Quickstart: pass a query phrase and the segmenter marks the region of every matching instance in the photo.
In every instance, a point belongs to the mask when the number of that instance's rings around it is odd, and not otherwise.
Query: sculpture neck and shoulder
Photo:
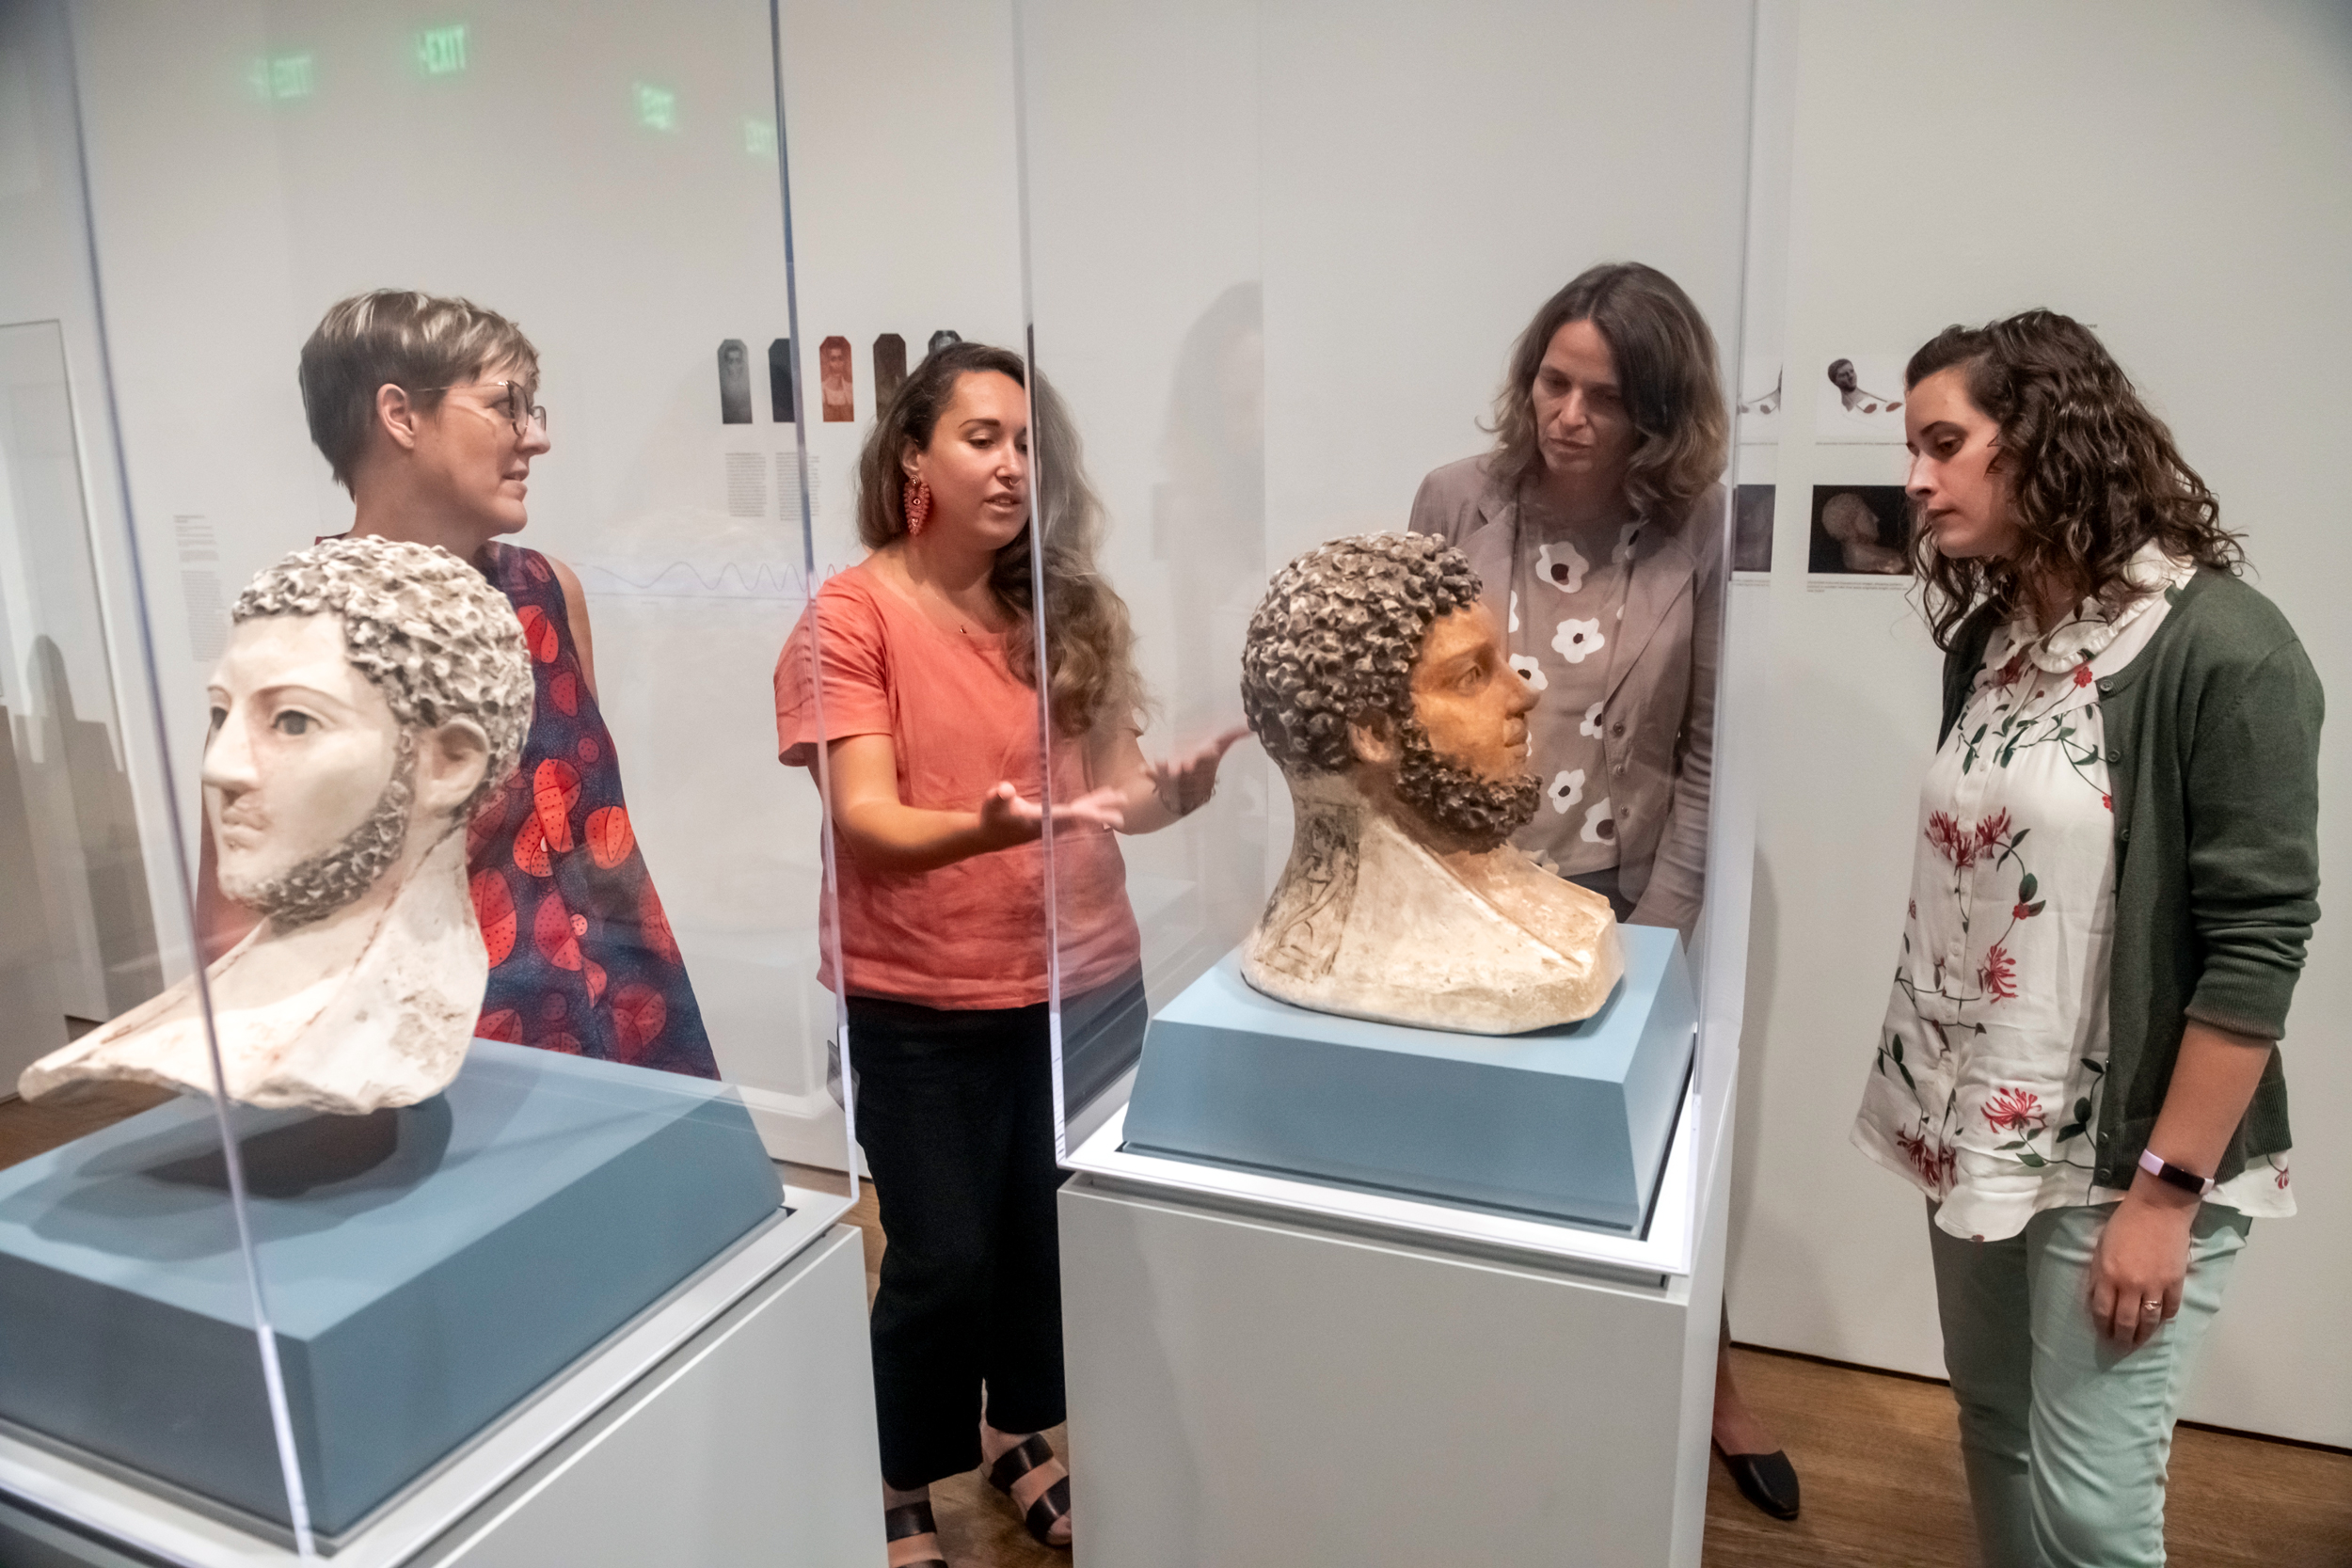
[[[359,898],[319,919],[285,929],[267,919],[208,969],[206,978],[229,1098],[256,1106],[355,1115],[427,1099],[454,1075],[469,1044],[488,966],[466,879],[463,833],[451,831],[409,866],[397,868]],[[192,977],[27,1069],[21,1086],[29,1099],[83,1078],[122,1079],[203,1094],[214,1090],[201,999]]]
[[[1346,774],[1288,774],[1296,818],[1291,855],[1264,914],[1244,945],[1243,975],[1255,990],[1295,1006],[1381,1022],[1480,1034],[1515,1034],[1589,1017],[1604,1004],[1625,967],[1614,920],[1606,898],[1547,873],[1509,845],[1470,849],[1372,795]]]

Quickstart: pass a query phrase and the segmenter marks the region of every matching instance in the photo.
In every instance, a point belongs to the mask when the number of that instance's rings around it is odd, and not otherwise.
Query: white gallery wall
[[[1861,1363],[1941,1375],[1922,1201],[1846,1141],[1888,988],[1911,863],[1915,787],[1936,739],[1939,660],[1899,589],[1806,580],[1810,486],[1901,483],[1901,448],[1836,441],[1810,386],[1834,356],[1903,356],[1942,327],[2046,305],[2092,324],[2161,414],[2244,536],[2257,582],[2289,615],[2340,707],[2352,694],[2352,636],[2338,601],[2352,574],[2352,540],[2342,520],[2343,383],[2352,340],[2352,11],[2332,3],[1980,3],[1961,10],[1807,0],[1783,12],[1794,26],[1794,127],[1784,320],[1791,391],[1781,415],[1772,615],[1775,633],[1756,872],[1728,1295],[1737,1338]],[[2255,1226],[2185,1413],[2192,1419],[2339,1445],[2352,1443],[2352,1346],[2342,1331],[2352,1281],[2352,1060],[2344,1022],[2352,1004],[2352,837],[2345,831],[2352,729],[2334,718],[2322,752],[2323,917],[2283,1044],[2297,1145],[2292,1168],[2299,1216]]]

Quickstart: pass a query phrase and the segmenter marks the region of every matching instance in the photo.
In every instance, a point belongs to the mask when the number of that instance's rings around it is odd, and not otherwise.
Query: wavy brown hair
[[[1639,521],[1660,518],[1678,523],[1700,495],[1723,475],[1727,456],[1729,416],[1717,367],[1717,344],[1704,318],[1683,290],[1662,272],[1639,262],[1608,262],[1590,267],[1544,303],[1514,346],[1490,428],[1498,437],[1496,475],[1513,487],[1541,476],[1543,468],[1533,399],[1534,383],[1550,341],[1564,325],[1591,320],[1610,347],[1624,403],[1638,436],[1625,483],[1626,499]]]
[[[2166,425],[2143,403],[2129,379],[2090,329],[2070,317],[2039,308],[1978,327],[1949,326],[1915,352],[1905,368],[1906,391],[1938,372],[1960,367],[1969,401],[1998,426],[1996,468],[2005,474],[2021,546],[2007,558],[1951,559],[1940,554],[1928,530],[1913,529],[1912,554],[1935,642],[1947,651],[1959,640],[1963,622],[1981,607],[1996,616],[2014,612],[2028,583],[2056,579],[2113,610],[2133,596],[2125,569],[2136,552],[2153,540],[2174,558],[2234,574],[2245,562],[2238,537],[2221,527],[2217,499],[2180,454]]]
[[[998,372],[1027,388],[1032,413],[1031,525],[997,550],[989,583],[996,602],[1012,620],[1002,640],[1008,665],[1023,683],[1037,687],[1032,541],[1041,533],[1048,704],[1057,731],[1072,736],[1088,734],[1099,723],[1141,728],[1148,703],[1134,659],[1134,635],[1127,607],[1100,573],[1097,555],[1104,528],[1104,509],[1085,471],[1079,436],[1065,405],[1041,374],[1031,380],[1020,356],[1002,348],[958,341],[929,355],[882,408],[861,453],[857,522],[861,542],[876,551],[905,536],[903,455],[928,448],[962,376]],[[1036,527],[1039,503],[1045,513],[1042,530]]]

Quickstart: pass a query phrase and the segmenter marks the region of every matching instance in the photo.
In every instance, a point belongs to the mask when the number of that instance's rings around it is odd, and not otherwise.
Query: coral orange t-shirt
[[[780,757],[788,766],[814,768],[820,743],[873,733],[893,740],[899,800],[911,807],[972,812],[997,784],[1008,780],[1028,800],[1041,798],[1038,693],[1009,672],[996,633],[950,633],[933,625],[917,607],[860,566],[827,580],[787,641],[774,675]],[[901,999],[946,1009],[1030,1006],[1048,996],[1042,844],[1031,842],[923,872],[894,874],[861,865],[847,842],[838,842],[840,942],[847,994]],[[1115,832],[1084,827],[1060,830],[1053,836],[1063,995],[1102,986],[1138,968],[1142,950]],[[1083,744],[1057,736],[1052,750],[1054,799],[1067,802],[1092,788]],[[811,689],[811,626],[822,679],[822,732]],[[820,983],[839,992],[828,942],[818,964]]]

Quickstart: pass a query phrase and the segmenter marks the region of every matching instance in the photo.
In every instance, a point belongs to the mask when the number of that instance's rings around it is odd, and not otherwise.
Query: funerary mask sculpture
[[[1581,1019],[1600,1009],[1624,970],[1617,927],[1606,898],[1544,870],[1506,840],[1537,811],[1540,784],[1527,768],[1527,715],[1538,699],[1511,669],[1502,631],[1479,600],[1480,581],[1459,551],[1426,534],[1384,533],[1335,540],[1295,560],[1276,576],[1248,631],[1241,692],[1249,727],[1282,770],[1295,802],[1294,843],[1282,876],[1244,949],[1243,976],[1260,991],[1303,1007],[1385,1022],[1480,1034],[1509,1034]]]

